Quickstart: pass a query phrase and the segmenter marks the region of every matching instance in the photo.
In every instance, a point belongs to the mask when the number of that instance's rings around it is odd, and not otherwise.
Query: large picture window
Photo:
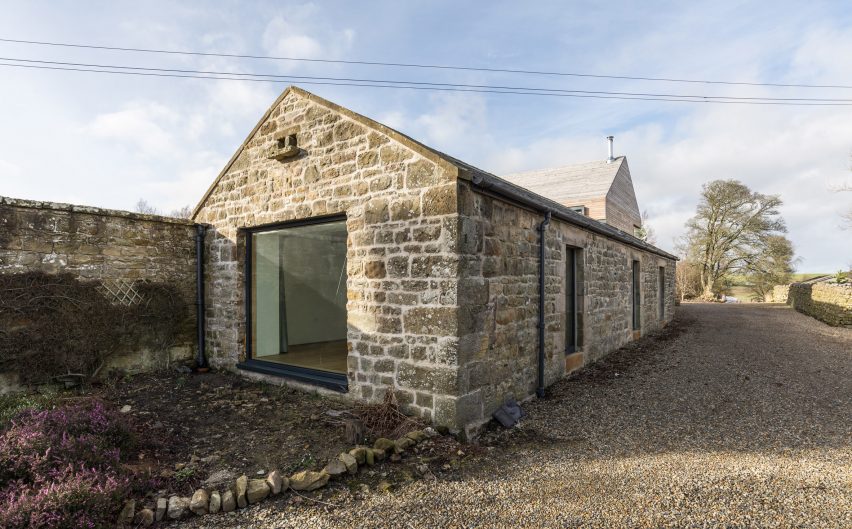
[[[248,234],[247,250],[249,277],[249,348],[251,361],[273,364],[282,368],[284,374],[304,375],[321,378],[323,374],[345,376],[347,369],[346,257],[347,239],[345,220],[327,220],[253,231]]]

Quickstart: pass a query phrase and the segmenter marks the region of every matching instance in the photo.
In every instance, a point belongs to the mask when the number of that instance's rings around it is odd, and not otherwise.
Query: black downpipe
[[[544,372],[545,364],[545,268],[546,246],[546,229],[551,219],[551,212],[547,211],[539,227],[539,302],[538,325],[538,385],[536,393],[539,398],[545,397],[545,376]]]
[[[196,316],[197,320],[197,340],[198,344],[196,362],[198,370],[204,370],[208,369],[205,346],[205,316],[206,312],[204,290],[204,241],[206,226],[201,224],[196,224],[196,284],[197,298],[196,302],[197,310]]]

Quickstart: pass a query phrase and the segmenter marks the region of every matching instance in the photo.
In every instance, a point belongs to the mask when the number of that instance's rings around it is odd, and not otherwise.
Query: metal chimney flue
[[[615,160],[613,153],[613,144],[614,136],[611,135],[606,137],[606,138],[608,142],[608,154],[607,163],[611,163]]]

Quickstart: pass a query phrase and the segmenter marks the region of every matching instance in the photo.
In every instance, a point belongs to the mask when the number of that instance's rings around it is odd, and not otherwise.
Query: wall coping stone
[[[130,219],[192,226],[198,224],[192,220],[174,217],[139,213],[121,210],[116,210],[64,203],[31,200],[0,196],[0,205],[32,209],[50,210],[89,214],[100,216],[117,217]]]

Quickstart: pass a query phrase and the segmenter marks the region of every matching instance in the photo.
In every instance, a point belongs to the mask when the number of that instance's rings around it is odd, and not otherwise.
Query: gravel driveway
[[[413,481],[388,494],[371,492],[361,497],[343,486],[324,494],[322,503],[284,498],[229,515],[208,516],[183,523],[184,528],[225,527],[724,527],[852,527],[852,330],[834,329],[781,305],[684,304],[676,320],[662,336],[639,341],[552,388],[546,398],[526,404],[530,416],[513,432],[490,430],[482,436],[483,453],[465,459],[460,471],[433,481]]]

